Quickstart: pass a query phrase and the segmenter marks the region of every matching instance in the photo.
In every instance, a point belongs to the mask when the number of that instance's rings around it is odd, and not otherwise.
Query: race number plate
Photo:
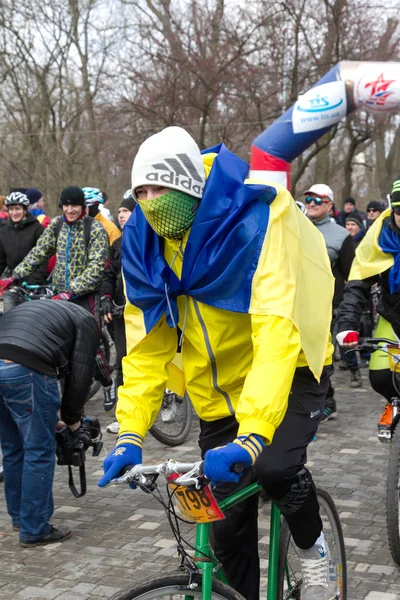
[[[224,514],[220,509],[214,496],[208,486],[205,487],[201,490],[197,490],[189,489],[184,486],[177,485],[171,482],[168,485],[173,493],[173,498],[177,499],[178,507],[185,518],[196,523],[206,523],[224,519]]]
[[[396,346],[388,346],[388,347],[390,370],[399,373],[400,371],[400,348]]]

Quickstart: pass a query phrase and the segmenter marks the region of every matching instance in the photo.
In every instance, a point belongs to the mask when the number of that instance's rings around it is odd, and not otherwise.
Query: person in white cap
[[[324,237],[329,257],[331,262],[332,272],[335,278],[335,290],[332,308],[333,315],[332,328],[334,328],[337,309],[343,298],[344,286],[348,279],[351,267],[355,254],[355,242],[347,230],[331,220],[330,215],[334,199],[333,190],[327,184],[313,184],[304,194],[308,216]],[[351,387],[360,387],[362,382],[356,354],[352,352],[350,357],[342,352],[345,367],[350,368]],[[329,390],[322,420],[325,421],[337,415],[337,408],[331,383]]]
[[[200,443],[206,476],[215,484],[215,493],[219,499],[257,479],[281,509],[290,526],[304,569],[302,600],[334,600],[337,586],[330,578],[329,561],[314,483],[305,465],[307,444],[313,439],[324,406],[333,349],[329,341],[330,313],[334,282],[323,240],[283,186],[247,181],[248,165],[222,144],[201,153],[194,139],[183,129],[171,126],[146,140],[139,149],[132,168],[132,193],[138,205],[124,228],[122,264],[127,300],[125,310],[127,354],[123,361],[124,386],[120,387],[116,416],[121,426],[116,447],[105,460],[100,488],[117,476],[125,466],[142,463],[142,441],[159,412],[168,377],[168,367],[175,356],[178,325],[182,332],[182,356],[186,390],[200,419]],[[259,571],[257,521],[258,499],[255,495],[226,513],[226,519],[213,524],[214,549],[234,587],[248,600],[259,600]],[[245,467],[241,477],[231,469],[237,462]]]

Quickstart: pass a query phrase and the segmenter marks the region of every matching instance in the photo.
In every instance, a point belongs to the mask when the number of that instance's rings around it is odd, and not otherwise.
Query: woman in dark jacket
[[[125,325],[123,313],[125,302],[121,270],[122,248],[122,236],[112,243],[110,250],[110,261],[104,272],[101,290],[102,310],[106,323],[113,323],[114,329],[116,356],[116,382],[117,388],[123,384],[122,373],[122,359],[126,353],[126,346]],[[134,210],[136,203],[130,195],[122,201],[118,211],[118,223],[122,230],[125,224]],[[107,427],[107,431],[114,433],[118,433],[118,423],[116,422]]]
[[[1,228],[0,239],[0,273],[3,277],[7,277],[11,276],[13,270],[25,257],[36,244],[44,229],[35,216],[28,212],[29,200],[25,194],[18,192],[12,192],[6,197],[5,204],[8,209],[9,218],[7,224]],[[44,264],[34,273],[25,280],[30,284],[37,284],[42,285],[46,279],[46,268],[47,264]],[[4,292],[4,312],[6,312],[21,302],[19,297],[11,291]]]

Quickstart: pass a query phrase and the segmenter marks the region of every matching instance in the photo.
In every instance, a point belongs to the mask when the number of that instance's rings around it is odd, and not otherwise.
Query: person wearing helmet
[[[6,225],[2,228],[0,238],[0,276],[6,279],[10,278],[14,269],[27,255],[36,244],[45,229],[38,221],[35,216],[28,212],[29,204],[29,200],[25,193],[17,192],[12,192],[5,198],[5,205],[8,210],[9,217]],[[29,276],[23,280],[30,284],[36,284],[43,285],[46,279],[46,262],[44,262]],[[7,291],[4,295],[3,300],[3,310],[6,312],[21,302],[20,297],[11,291]]]
[[[56,253],[56,263],[52,277],[52,282],[59,293],[54,296],[54,300],[74,302],[92,313],[101,328],[100,311],[100,296],[99,292],[104,269],[108,258],[109,246],[107,233],[101,223],[86,215],[84,194],[81,188],[72,185],[62,190],[59,203],[64,215],[52,219],[38,243],[14,269],[11,277],[0,281],[0,291],[4,291],[16,280],[20,280],[34,272],[46,260]],[[115,402],[115,385],[111,377],[111,370],[103,354],[99,351],[96,358],[96,379],[102,383],[105,401]]]
[[[377,311],[380,315],[374,336],[396,340],[400,338],[400,314],[399,310],[400,294],[400,178],[394,181],[391,196],[391,207],[383,211],[367,232],[357,249],[356,254],[344,292],[343,300],[339,306],[337,322],[338,328],[337,341],[347,350],[356,347],[359,341],[359,330],[363,310],[369,299],[372,285],[378,284],[380,289],[380,299],[377,305]],[[372,388],[386,399],[387,403],[378,422],[378,439],[383,442],[390,442],[392,433],[393,409],[390,399],[399,395],[393,383],[393,375],[389,365],[389,357],[384,351],[372,352],[369,364],[369,377]]]
[[[120,388],[116,415],[121,426],[116,447],[104,461],[104,475],[98,486],[104,486],[126,466],[142,463],[142,441],[160,411],[169,366],[176,354],[177,326],[182,330],[182,357],[186,389],[200,420],[200,444],[206,476],[214,483],[218,500],[257,479],[281,509],[289,525],[305,571],[302,599],[332,600],[337,592],[329,578],[329,553],[324,538],[315,487],[311,475],[304,465],[308,443],[314,438],[324,406],[333,349],[329,341],[333,279],[323,238],[297,207],[287,188],[246,179],[250,167],[222,144],[201,153],[194,139],[181,127],[169,127],[145,140],[135,157],[132,172],[132,191],[138,205],[124,228],[122,262],[126,303],[124,311],[128,352],[123,361],[124,385]],[[256,495],[228,511],[224,520],[213,524],[214,550],[234,588],[248,600],[259,599],[259,570],[257,524],[258,499]],[[246,467],[240,476],[231,469],[236,462]]]
[[[112,214],[110,210],[107,205],[108,205],[108,193],[103,190],[102,189],[101,194],[102,200],[99,206],[99,210],[103,216],[109,220],[114,223],[114,219]]]
[[[88,214],[91,217],[102,224],[108,235],[110,247],[121,235],[121,233],[116,225],[103,215],[100,209],[101,204],[103,200],[102,192],[97,188],[87,187],[82,188],[85,198],[85,203]]]

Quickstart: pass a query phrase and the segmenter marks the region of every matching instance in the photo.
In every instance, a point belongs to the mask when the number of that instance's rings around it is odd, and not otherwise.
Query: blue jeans
[[[54,509],[52,489],[55,465],[55,430],[60,400],[56,377],[49,377],[15,363],[8,363],[0,359],[0,440],[3,458],[5,493],[8,511],[14,527],[20,527],[20,539],[24,541],[37,540],[46,536],[52,530],[49,522]]]

